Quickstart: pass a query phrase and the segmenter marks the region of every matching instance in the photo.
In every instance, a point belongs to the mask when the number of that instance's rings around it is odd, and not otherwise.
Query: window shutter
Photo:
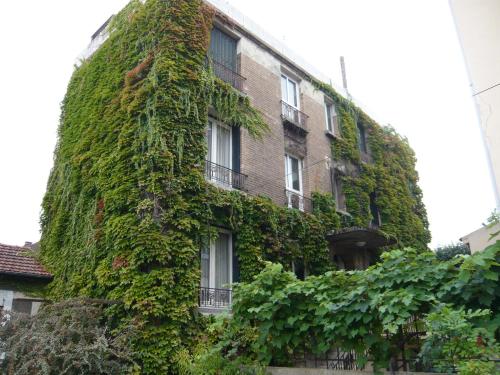
[[[240,272],[239,261],[236,252],[236,234],[233,234],[232,237],[232,268],[233,274],[232,281],[235,282],[240,282]]]
[[[240,128],[238,127],[233,127],[232,130],[232,168],[235,172],[240,173],[240,165],[241,161],[240,157],[241,143],[241,137]]]
[[[217,28],[213,28],[211,32],[210,49],[210,53],[213,59],[219,63],[236,72],[236,49],[237,41],[228,35]]]

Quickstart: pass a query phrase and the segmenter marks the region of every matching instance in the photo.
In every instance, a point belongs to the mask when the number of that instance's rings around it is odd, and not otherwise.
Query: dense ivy
[[[331,196],[316,194],[315,214],[307,214],[277,206],[265,197],[252,197],[236,192],[223,191],[207,183],[203,177],[206,126],[209,107],[213,108],[221,120],[233,126],[244,128],[254,137],[263,137],[268,127],[249,99],[214,77],[205,63],[214,10],[200,0],[161,1],[149,0],[144,3],[134,0],[111,21],[109,39],[74,71],[63,103],[54,164],[43,203],[41,252],[42,260],[55,276],[50,288],[51,297],[57,299],[83,295],[124,301],[107,311],[124,327],[131,322],[140,329],[134,350],[145,374],[169,371],[174,354],[198,338],[200,319],[197,313],[197,289],[200,281],[199,248],[221,226],[233,230],[242,280],[249,280],[264,268],[266,260],[281,262],[287,270],[300,261],[311,275],[331,270],[325,233],[342,225],[364,225],[370,220],[366,194],[380,184],[379,204],[384,216],[384,229],[404,243],[424,246],[428,239],[425,212],[419,203],[417,186],[414,160],[407,143],[372,124],[372,133],[381,135],[371,141],[375,165],[363,165],[362,179],[370,175],[370,182],[354,180],[347,186],[348,208],[353,214],[353,222],[341,223]],[[358,112],[347,102],[343,102],[346,119],[342,124],[346,151],[341,156],[356,161],[356,142],[349,138],[349,118]],[[376,140],[393,153],[386,158],[394,163],[384,168]]]

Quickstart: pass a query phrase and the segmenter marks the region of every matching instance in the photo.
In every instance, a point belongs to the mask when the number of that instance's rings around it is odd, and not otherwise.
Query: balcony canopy
[[[357,227],[350,227],[329,232],[326,237],[327,239],[334,248],[337,254],[350,253],[357,249],[362,250],[376,250],[385,246],[393,245],[397,242],[395,238],[387,235],[381,231],[377,229]]]

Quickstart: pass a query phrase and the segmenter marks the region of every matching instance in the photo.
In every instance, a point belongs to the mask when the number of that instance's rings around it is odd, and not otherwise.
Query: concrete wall
[[[465,236],[460,239],[463,243],[467,244],[473,253],[483,250],[488,246],[492,245],[498,240],[500,240],[500,236],[490,239],[491,234],[496,233],[500,231],[500,223],[491,228],[483,227]]]
[[[449,0],[469,74],[471,89],[475,100],[485,146],[488,156],[496,200],[497,207],[500,211],[500,67],[500,0]]]
[[[272,375],[363,375],[374,374],[370,371],[340,370],[317,369],[305,368],[295,368],[273,367],[269,367],[267,370],[268,373]],[[381,372],[385,375],[431,375],[431,373],[417,372]]]

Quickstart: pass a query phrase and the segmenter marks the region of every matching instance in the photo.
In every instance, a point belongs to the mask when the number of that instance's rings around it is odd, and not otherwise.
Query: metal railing
[[[281,116],[283,120],[293,124],[302,130],[307,132],[307,122],[308,116],[296,108],[282,100],[281,102],[282,112]]]
[[[355,351],[343,351],[339,349],[334,349],[323,355],[318,356],[304,351],[301,357],[294,357],[293,362],[295,366],[309,368],[321,368],[335,370],[356,370],[360,371],[364,370],[364,366],[359,366],[357,359],[357,355]]]
[[[199,302],[199,307],[214,308],[230,308],[231,304],[232,296],[230,289],[224,289],[210,288],[200,287]]]
[[[237,72],[232,69],[221,62],[211,59],[209,59],[210,64],[215,75],[217,77],[229,84],[239,91],[243,91],[243,86],[246,78],[241,75]]]
[[[286,189],[285,190],[285,203],[288,208],[292,208],[297,209],[304,212],[312,213],[312,200],[301,195],[296,192]]]
[[[208,160],[205,160],[205,175],[207,179],[228,188],[233,188],[241,190],[245,190],[245,185],[247,177],[246,175],[237,172],[229,168],[219,165]]]

